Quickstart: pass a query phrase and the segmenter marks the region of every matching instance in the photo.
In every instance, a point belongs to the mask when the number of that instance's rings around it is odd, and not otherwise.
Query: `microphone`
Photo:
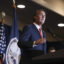
[[[47,31],[54,37],[56,37],[56,35],[50,30],[52,29],[48,29],[47,27]]]
[[[45,25],[46,30],[54,37],[56,37],[56,34],[49,28]]]

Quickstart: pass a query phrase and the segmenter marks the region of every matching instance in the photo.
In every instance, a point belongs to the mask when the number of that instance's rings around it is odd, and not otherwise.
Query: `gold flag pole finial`
[[[16,8],[15,0],[13,0],[13,7]]]
[[[2,24],[4,24],[4,22],[5,12],[2,12],[2,20],[1,18]]]

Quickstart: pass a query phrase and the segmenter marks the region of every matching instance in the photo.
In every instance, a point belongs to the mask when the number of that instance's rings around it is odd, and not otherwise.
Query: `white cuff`
[[[33,47],[38,46],[35,44],[35,40],[33,43]]]

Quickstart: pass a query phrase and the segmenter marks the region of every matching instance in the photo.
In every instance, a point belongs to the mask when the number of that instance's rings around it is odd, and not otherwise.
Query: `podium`
[[[59,64],[64,64],[64,48],[63,50],[59,50],[53,53],[49,53],[45,55],[34,57],[32,59],[33,64],[56,64],[61,63]]]

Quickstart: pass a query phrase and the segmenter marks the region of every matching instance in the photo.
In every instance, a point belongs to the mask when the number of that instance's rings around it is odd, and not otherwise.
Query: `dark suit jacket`
[[[26,59],[27,58],[35,56],[42,55],[44,51],[44,54],[46,54],[46,42],[43,44],[41,44],[41,43],[36,46],[33,47],[33,42],[41,38],[41,36],[38,30],[34,24],[30,24],[32,25],[25,26],[22,32],[22,37],[21,35],[20,42],[19,41],[18,45],[22,50],[21,54],[22,52],[22,57],[23,55]],[[46,38],[46,35],[42,29],[43,37]],[[39,51],[39,52],[38,53],[38,51]]]

